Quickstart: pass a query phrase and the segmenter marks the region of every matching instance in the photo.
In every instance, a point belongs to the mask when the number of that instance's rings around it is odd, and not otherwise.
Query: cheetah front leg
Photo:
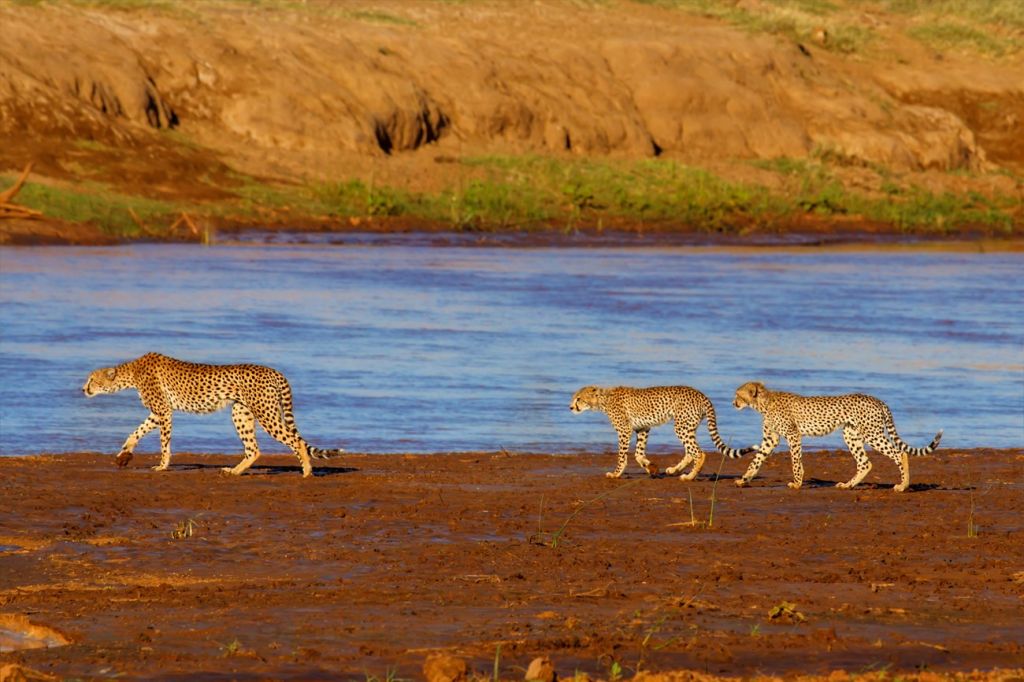
[[[648,430],[636,431],[637,435],[636,445],[634,455],[636,462],[653,477],[658,473],[657,467],[650,462],[645,453],[647,439],[649,434]]]
[[[847,482],[840,482],[836,484],[836,488],[849,489],[854,487],[860,483],[870,471],[872,467],[871,463],[867,457],[863,445],[863,441],[858,431],[853,427],[848,425],[843,428],[843,438],[855,460],[857,469],[855,475]]]
[[[122,446],[116,458],[116,463],[118,467],[126,467],[134,455],[134,449],[139,440],[159,425],[159,417],[155,414],[151,413],[132,434],[130,434]]]
[[[605,473],[607,478],[619,478],[625,469],[627,461],[631,436],[631,431],[627,430],[618,430],[618,446],[617,465],[615,471]]]
[[[790,451],[793,477],[793,481],[787,484],[789,488],[796,490],[802,486],[804,475],[804,470],[802,462],[802,445],[800,433],[797,431],[791,431],[786,436],[787,443]]]
[[[756,453],[747,470],[741,478],[735,481],[736,485],[742,487],[747,485],[756,476],[767,457],[770,455],[779,442],[779,436],[771,431],[766,424],[763,428],[763,439],[760,445],[756,449]]]
[[[171,454],[170,443],[172,431],[172,412],[162,415],[157,415],[159,430],[160,428],[161,450],[161,458],[160,463],[152,468],[155,471],[162,471],[168,469],[170,464]]]

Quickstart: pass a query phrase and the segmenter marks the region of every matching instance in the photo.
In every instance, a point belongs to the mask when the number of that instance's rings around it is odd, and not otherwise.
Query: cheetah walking
[[[343,453],[342,449],[324,450],[310,446],[299,434],[294,420],[291,388],[284,376],[272,368],[252,364],[226,365],[194,364],[154,353],[149,354],[117,366],[99,369],[91,373],[82,390],[87,397],[133,388],[137,389],[142,403],[151,413],[123,444],[115,462],[122,468],[131,460],[136,443],[151,430],[160,428],[161,461],[153,470],[162,471],[169,467],[171,455],[170,445],[173,410],[210,414],[231,404],[233,422],[244,447],[245,454],[240,464],[222,471],[238,476],[250,467],[260,455],[255,434],[256,421],[275,439],[288,446],[299,459],[304,478],[312,474],[310,457],[324,458]]]
[[[939,431],[931,443],[925,448],[911,448],[898,436],[889,407],[882,400],[863,394],[807,397],[785,392],[770,391],[761,382],[747,382],[736,390],[733,404],[738,410],[748,406],[763,414],[763,441],[753,450],[757,453],[742,478],[735,481],[738,486],[747,485],[779,442],[780,435],[786,439],[789,446],[794,480],[787,485],[798,490],[803,481],[801,436],[825,436],[842,427],[845,442],[856,462],[857,471],[849,481],[836,484],[840,488],[852,488],[859,484],[872,468],[864,449],[865,442],[894,461],[900,470],[900,483],[892,488],[900,493],[909,487],[909,468],[908,455],[920,456],[930,454],[938,447],[943,431]]]
[[[666,471],[670,476],[679,473],[692,462],[693,466],[690,472],[679,476],[683,480],[693,480],[699,473],[705,461],[705,454],[696,439],[696,429],[706,416],[710,435],[719,451],[731,458],[739,457],[751,450],[738,450],[727,447],[718,433],[715,411],[711,401],[701,392],[687,386],[673,386],[642,388],[621,387],[605,388],[586,386],[575,393],[569,408],[575,413],[591,410],[605,411],[618,435],[618,458],[616,470],[605,473],[608,478],[620,478],[626,466],[632,433],[636,431],[635,461],[653,477],[658,469],[646,458],[645,449],[650,429],[674,419],[674,431],[684,447],[684,456],[680,462]]]

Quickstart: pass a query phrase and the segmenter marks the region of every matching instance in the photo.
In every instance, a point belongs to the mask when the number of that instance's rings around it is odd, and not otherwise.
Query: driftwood
[[[8,219],[15,218],[32,219],[41,217],[43,215],[41,211],[32,209],[16,204],[12,201],[24,185],[32,168],[33,163],[29,162],[26,166],[17,180],[12,186],[0,193],[0,219]]]
[[[171,225],[170,230],[172,232],[182,226],[187,227],[193,236],[200,236],[200,231],[190,216],[182,210],[178,219]]]

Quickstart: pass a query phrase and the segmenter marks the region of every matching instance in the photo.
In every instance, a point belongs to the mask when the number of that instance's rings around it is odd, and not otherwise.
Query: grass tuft
[[[89,222],[95,224],[108,233],[122,237],[142,237],[142,229],[132,217],[131,212],[146,223],[168,216],[178,210],[176,203],[117,193],[98,183],[85,183],[76,189],[30,182],[24,186],[18,195],[18,202],[27,207],[42,211],[48,216],[72,222]]]
[[[860,53],[873,42],[873,32],[862,26],[847,22],[834,16],[838,8],[835,4],[822,0],[768,0],[756,8],[714,0],[633,0],[641,3],[662,6],[719,19],[752,33],[767,33],[797,42],[810,41],[818,29],[824,29],[829,37],[823,46],[827,49],[842,53]]]

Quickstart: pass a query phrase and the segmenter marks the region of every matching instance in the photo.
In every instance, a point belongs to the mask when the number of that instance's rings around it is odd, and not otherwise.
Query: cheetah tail
[[[754,451],[755,448],[751,448],[737,449],[727,446],[721,438],[717,428],[716,414],[712,403],[708,400],[705,406],[708,430],[717,449],[723,454],[730,458],[738,458]]]
[[[308,451],[311,457],[320,459],[324,459],[339,456],[345,452],[345,450],[341,448],[331,449],[323,449],[309,446]]]
[[[911,456],[922,456],[931,454],[938,446],[941,440],[944,431],[940,429],[929,445],[925,447],[915,448],[910,446],[901,439],[896,430],[893,417],[887,405],[885,410],[886,422],[886,428],[893,441],[899,450]]]

